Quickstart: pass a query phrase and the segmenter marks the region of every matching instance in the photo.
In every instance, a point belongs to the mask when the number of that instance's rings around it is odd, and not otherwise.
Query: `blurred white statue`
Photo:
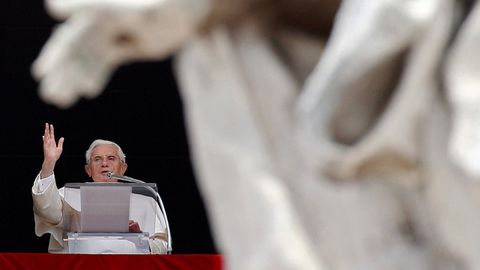
[[[468,14],[468,1],[440,0],[348,0],[342,1],[300,0],[296,1],[242,0],[46,0],[48,11],[58,19],[65,20],[54,33],[33,65],[34,76],[40,81],[40,94],[45,101],[66,109],[81,97],[93,98],[100,94],[113,71],[120,65],[142,59],[162,59],[173,54],[177,79],[182,95],[196,174],[208,211],[217,247],[225,257],[227,269],[359,269],[480,269],[480,184],[476,181],[480,173],[480,111],[476,109],[480,95],[474,93],[480,84],[480,76],[476,76],[480,28],[480,6],[474,5]]]

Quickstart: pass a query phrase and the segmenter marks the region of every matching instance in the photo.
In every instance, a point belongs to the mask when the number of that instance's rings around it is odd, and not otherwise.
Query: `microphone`
[[[112,172],[107,172],[106,176],[109,178],[111,178],[115,179],[120,180],[131,183],[145,183],[145,182],[131,177],[125,176],[117,175]]]
[[[161,210],[164,217],[166,223],[167,235],[167,253],[170,254],[172,250],[172,243],[170,229],[168,220],[165,209],[163,203],[163,202],[158,192],[153,189],[153,188],[149,186],[145,186],[146,188],[156,195],[156,197],[161,207]],[[122,175],[117,175],[110,171],[106,173],[107,177],[131,183],[147,184],[144,181],[130,177]]]

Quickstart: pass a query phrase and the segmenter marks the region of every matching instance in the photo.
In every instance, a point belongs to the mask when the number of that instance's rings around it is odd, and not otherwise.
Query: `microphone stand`
[[[158,192],[155,191],[152,187],[148,186],[146,186],[147,189],[156,195],[156,197],[161,207],[161,210],[163,215],[165,219],[167,232],[167,253],[171,255],[172,249],[172,243],[170,229],[168,220],[165,209],[163,203],[163,202]],[[107,177],[127,182],[132,183],[146,184],[146,182],[130,177],[121,175],[117,175],[112,172],[107,172]]]

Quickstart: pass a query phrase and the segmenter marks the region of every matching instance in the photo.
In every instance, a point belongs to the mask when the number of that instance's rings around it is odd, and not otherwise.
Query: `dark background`
[[[83,168],[85,151],[94,139],[99,138],[112,140],[120,144],[126,153],[129,167],[126,175],[157,184],[167,212],[172,233],[173,253],[217,253],[212,238],[206,213],[201,196],[195,182],[184,124],[182,104],[171,68],[171,59],[153,62],[138,62],[120,67],[115,73],[102,95],[94,100],[82,100],[70,109],[63,110],[42,102],[37,93],[38,84],[31,75],[30,68],[58,21],[53,20],[46,12],[42,1],[2,0],[0,7],[0,173],[0,196],[1,200],[0,217],[0,252],[47,252],[49,234],[39,237],[34,234],[31,188],[34,178],[38,174],[43,158],[41,138],[45,122],[54,123],[57,137],[65,136],[64,151],[55,171],[58,187],[67,182],[82,182],[88,180]]]

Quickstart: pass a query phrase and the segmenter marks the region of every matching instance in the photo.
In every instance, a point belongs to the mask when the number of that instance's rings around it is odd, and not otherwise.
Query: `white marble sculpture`
[[[45,101],[66,109],[81,97],[93,98],[100,94],[111,73],[120,65],[142,59],[161,59],[174,55],[176,76],[182,95],[197,180],[207,207],[216,243],[221,253],[225,255],[227,269],[333,269],[338,270],[415,269],[480,269],[480,187],[477,180],[480,174],[480,111],[476,108],[480,98],[475,92],[480,84],[477,49],[480,45],[480,6],[474,5],[468,14],[463,1],[445,0],[351,0],[340,1],[302,0],[294,1],[236,0],[46,0],[48,10],[56,19],[65,20],[55,31],[33,66],[33,74],[40,82],[40,94]],[[332,28],[327,38],[325,28]]]

